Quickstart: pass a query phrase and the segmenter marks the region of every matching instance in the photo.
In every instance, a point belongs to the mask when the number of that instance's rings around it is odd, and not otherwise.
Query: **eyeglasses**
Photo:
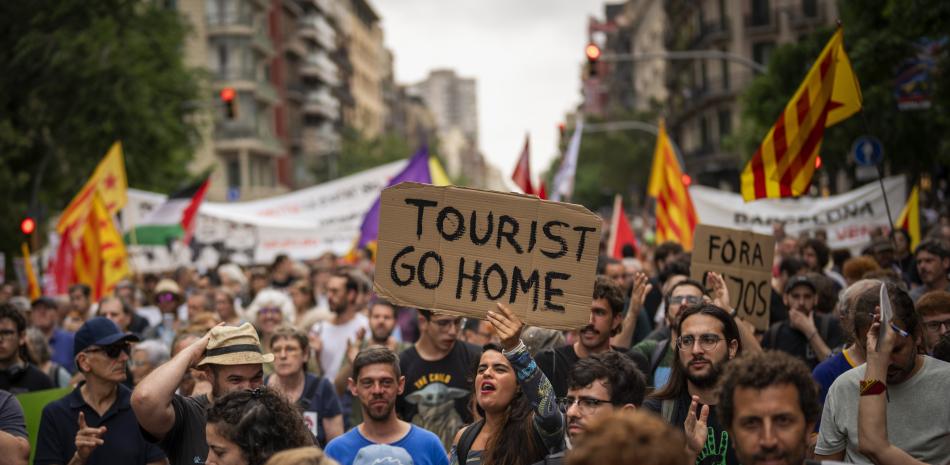
[[[16,330],[8,329],[3,329],[5,330],[0,330],[0,340],[10,339],[15,338],[18,333]]]
[[[588,397],[580,397],[576,398],[572,396],[568,396],[557,399],[558,405],[562,413],[566,413],[569,408],[576,404],[577,404],[582,414],[586,415],[590,414],[600,406],[606,404],[610,404],[610,401],[597,399]]]
[[[675,304],[696,305],[702,302],[702,298],[700,296],[684,295],[679,296],[671,296],[669,300],[671,305]]]
[[[944,328],[950,331],[950,318],[945,320],[940,320],[925,322],[924,325],[927,330],[935,333],[940,331]]]
[[[704,350],[711,350],[716,347],[717,344],[725,338],[715,334],[701,334],[698,339],[700,347]],[[677,347],[681,350],[688,350],[693,348],[697,340],[696,336],[689,335],[682,336],[677,339]]]
[[[168,292],[164,292],[157,295],[157,299],[159,303],[166,303],[173,302],[176,298],[175,294]]]
[[[130,347],[128,343],[120,343],[118,344],[114,344],[102,347],[92,347],[84,351],[89,353],[100,352],[104,353],[108,357],[114,359],[118,357],[121,353],[130,354]]]
[[[458,318],[454,319],[432,320],[431,319],[431,323],[435,324],[440,330],[448,330],[451,326],[460,327],[462,324],[462,318]]]

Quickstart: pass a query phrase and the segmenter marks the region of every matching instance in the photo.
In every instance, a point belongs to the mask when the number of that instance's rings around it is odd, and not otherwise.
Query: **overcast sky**
[[[423,80],[433,68],[451,68],[462,76],[477,78],[479,114],[480,148],[490,162],[500,169],[505,176],[510,176],[523,145],[525,133],[530,132],[532,153],[531,164],[535,178],[545,169],[556,154],[556,131],[565,114],[580,102],[580,66],[584,60],[587,18],[592,15],[602,19],[604,1],[584,0],[369,0],[381,16],[386,46],[394,51],[396,79],[402,84]]]

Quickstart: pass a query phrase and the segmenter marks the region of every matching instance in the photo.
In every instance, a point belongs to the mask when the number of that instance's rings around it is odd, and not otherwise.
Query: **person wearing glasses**
[[[669,380],[664,387],[650,396],[644,403],[645,408],[657,414],[674,427],[682,428],[687,437],[686,450],[697,464],[708,463],[739,465],[725,427],[717,419],[715,407],[718,401],[716,387],[722,372],[729,361],[743,353],[743,344],[738,325],[728,311],[712,304],[703,304],[683,308],[672,330],[677,354]]]
[[[872,407],[872,412],[883,423],[889,443],[914,458],[928,464],[945,464],[950,456],[950,404],[947,400],[947,394],[950,390],[950,364],[918,353],[918,347],[922,340],[922,325],[910,295],[893,283],[885,283],[893,314],[888,328],[895,333],[892,350],[876,350],[876,339],[866,337],[868,362],[846,372],[837,378],[829,389],[823,410],[815,452],[817,458],[824,460],[836,460],[860,464],[883,463],[892,464],[897,462],[875,455],[883,451],[877,447],[887,444],[867,444],[859,426],[859,411],[866,412],[865,406]],[[884,396],[883,401],[865,403],[865,396]],[[854,316],[871,320],[875,316],[864,313]],[[886,403],[886,420],[878,407]],[[866,327],[880,328],[872,323]],[[880,359],[886,354],[886,361]]]
[[[916,302],[916,309],[921,318],[921,323],[923,327],[923,343],[922,347],[927,354],[933,354],[934,348],[943,335],[950,334],[950,292],[939,290],[926,293]]]
[[[414,345],[400,354],[400,368],[406,379],[405,391],[397,398],[397,411],[403,419],[435,433],[440,439],[447,452],[455,435],[462,426],[473,421],[473,416],[469,408],[473,384],[471,369],[482,354],[478,346],[459,340],[462,322],[462,317],[438,314],[420,308],[418,317],[420,337]]]
[[[694,280],[686,279],[673,285],[665,297],[665,304],[666,312],[664,317],[666,324],[653,331],[648,337],[631,348],[631,353],[638,353],[650,362],[649,369],[645,371],[647,385],[660,390],[668,381],[675,358],[674,345],[670,343],[676,338],[671,336],[671,329],[675,324],[676,319],[684,307],[698,305],[703,302],[704,290],[702,284]]]
[[[564,416],[558,407],[553,387],[544,373],[534,361],[521,338],[524,326],[518,317],[507,307],[500,303],[486,314],[502,344],[485,344],[477,366],[475,380],[475,394],[476,406],[482,419],[466,427],[457,434],[450,455],[450,463],[454,465],[478,465],[482,464],[529,465],[563,449]]]
[[[283,325],[294,325],[296,310],[290,297],[283,292],[273,289],[264,289],[258,293],[246,311],[246,316],[254,325],[261,339],[261,344],[267,354],[271,347],[271,338],[277,328]]]
[[[53,387],[51,379],[37,367],[30,362],[26,345],[26,320],[17,308],[8,303],[2,303],[0,307],[0,389],[8,391],[15,395],[27,392],[49,389]]]
[[[34,464],[38,465],[147,464],[165,464],[167,458],[160,448],[146,441],[139,428],[136,417],[130,406],[131,390],[122,384],[126,379],[126,365],[129,360],[130,342],[140,341],[134,334],[122,332],[112,321],[104,317],[96,317],[86,321],[75,335],[74,350],[77,369],[83,374],[85,380],[67,396],[49,404],[43,409],[39,430]]]

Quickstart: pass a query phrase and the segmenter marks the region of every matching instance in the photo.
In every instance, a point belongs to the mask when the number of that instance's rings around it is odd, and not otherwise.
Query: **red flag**
[[[611,257],[618,259],[624,258],[622,253],[625,246],[629,244],[633,249],[635,254],[638,253],[638,247],[636,239],[622,206],[621,196],[618,193],[615,197],[614,208],[611,224],[611,230],[610,245],[609,249]]]
[[[540,186],[538,190],[538,194],[539,198],[543,200],[547,200],[548,198],[546,191],[546,186],[544,181],[543,180],[540,182]]]
[[[526,134],[525,145],[512,176],[512,180],[523,190],[525,194],[534,195],[536,194],[531,182],[530,160],[529,138]]]

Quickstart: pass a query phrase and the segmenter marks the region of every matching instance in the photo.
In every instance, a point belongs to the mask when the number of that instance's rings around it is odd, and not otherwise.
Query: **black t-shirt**
[[[804,361],[812,371],[820,361],[808,341],[806,335],[791,326],[788,320],[776,323],[769,329],[762,341],[762,347],[768,349],[775,349],[783,351]],[[814,312],[814,317],[816,329],[825,343],[832,351],[843,343],[843,332],[836,318],[830,315]]]
[[[35,366],[31,364],[20,364],[5,370],[0,369],[0,389],[5,390],[15,395],[23,393],[54,388],[53,384],[49,377]]]
[[[437,361],[428,361],[421,359],[414,345],[400,354],[400,369],[406,379],[404,393],[397,398],[397,412],[402,419],[435,433],[440,439],[448,451],[456,433],[463,426],[472,422],[473,418],[469,405],[473,388],[476,367],[481,355],[481,348],[463,341],[457,341],[448,355]]]
[[[778,293],[773,289],[771,289],[770,302],[770,309],[769,324],[771,325],[788,319],[788,310],[784,302],[782,294]]]
[[[541,352],[535,356],[535,362],[551,383],[557,398],[563,397],[567,395],[568,385],[568,376],[574,366],[580,358],[574,350],[573,344],[569,344],[563,346]],[[611,350],[615,350],[629,357],[638,369],[642,371],[650,362],[641,358],[633,358],[627,351],[613,346]]]
[[[171,465],[191,465],[205,463],[208,453],[208,448],[205,430],[207,418],[207,410],[210,406],[210,402],[206,395],[195,397],[184,397],[176,394],[171,401],[175,414],[175,420],[173,426],[159,442],[143,428],[142,433],[146,440],[157,443],[167,456]]]
[[[707,422],[708,429],[706,443],[697,458],[695,465],[740,465],[733,448],[730,443],[729,433],[718,422],[715,406],[710,406]],[[670,424],[680,430],[684,430],[684,423],[689,412],[691,397],[685,392],[681,396],[674,400]],[[644,408],[662,416],[662,400],[651,398],[644,401]],[[701,409],[702,405],[697,408]]]

